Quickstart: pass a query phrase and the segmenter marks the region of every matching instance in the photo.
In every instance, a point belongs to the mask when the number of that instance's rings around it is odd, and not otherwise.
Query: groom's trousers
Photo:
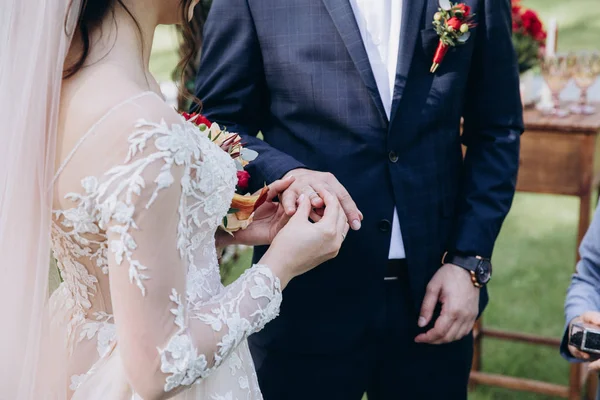
[[[366,391],[370,400],[467,400],[467,386],[472,357],[472,335],[457,342],[443,345],[416,344],[413,339],[422,331],[417,325],[418,314],[409,290],[407,269],[402,269],[397,280],[385,281],[385,304],[375,311],[374,326],[353,348],[342,354],[311,354],[289,351],[268,351],[250,340],[251,348],[256,365],[259,381],[265,400],[360,400]],[[336,337],[324,337],[323,341],[335,341]],[[338,335],[345,335],[342,330]]]

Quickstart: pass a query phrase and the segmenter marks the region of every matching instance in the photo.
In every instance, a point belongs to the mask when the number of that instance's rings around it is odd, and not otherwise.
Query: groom
[[[291,174],[297,179],[280,199],[290,214],[294,212],[296,198],[303,192],[312,199],[316,219],[323,205],[318,193],[325,189],[338,195],[352,227],[338,258],[293,281],[286,290],[280,316],[249,341],[265,400],[359,400],[366,391],[370,399],[465,399],[472,354],[472,325],[488,301],[485,286],[490,276],[493,245],[513,199],[518,166],[519,139],[523,129],[517,70],[511,39],[510,0],[467,0],[462,12],[473,15],[476,24],[465,44],[449,50],[435,73],[429,72],[439,39],[432,23],[439,6],[437,0],[215,0],[206,22],[203,52],[196,93],[208,118],[242,134],[248,146],[261,153],[249,170],[254,188]],[[266,249],[256,248],[255,261]],[[460,142],[468,148],[464,161]],[[461,138],[461,117],[465,119]]]

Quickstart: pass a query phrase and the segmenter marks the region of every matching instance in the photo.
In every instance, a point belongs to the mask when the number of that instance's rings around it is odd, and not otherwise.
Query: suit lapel
[[[349,0],[322,0],[336,27],[348,52],[360,75],[375,105],[383,119],[387,121],[387,117],[383,105],[362,39],[358,25],[356,21],[352,7]]]
[[[420,31],[423,13],[428,1],[434,0],[404,0],[403,5],[403,11],[401,27],[400,42],[397,65],[394,92],[392,104],[390,121],[393,121],[399,104],[402,97],[407,80]]]

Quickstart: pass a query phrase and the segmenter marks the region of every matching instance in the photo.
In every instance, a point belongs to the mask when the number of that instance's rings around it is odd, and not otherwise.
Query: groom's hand
[[[442,303],[441,313],[433,328],[428,331],[417,336],[414,340],[418,343],[440,344],[449,343],[461,339],[471,331],[478,315],[480,290],[473,285],[471,277],[467,271],[453,264],[446,264],[437,271],[427,287],[426,294],[422,304],[418,325],[422,328],[430,323],[437,304]]]
[[[294,169],[287,173],[283,179],[293,176],[295,180],[290,187],[286,189],[280,197],[281,202],[287,215],[292,216],[296,211],[297,200],[302,193],[311,200],[312,207],[318,211],[311,213],[311,218],[317,220],[323,215],[322,210],[325,205],[319,193],[332,193],[337,197],[346,215],[350,227],[354,230],[360,230],[363,216],[347,190],[339,182],[333,174],[303,169]]]

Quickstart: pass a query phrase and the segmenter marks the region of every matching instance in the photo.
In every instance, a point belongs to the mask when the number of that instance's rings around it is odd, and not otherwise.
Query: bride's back
[[[61,92],[58,132],[56,154],[56,170],[62,164],[83,136],[111,110],[124,101],[140,93],[149,92],[148,87],[157,92],[160,90],[154,85],[141,85],[134,72],[128,68],[102,62],[96,65],[91,65],[81,70],[71,77],[63,81]]]
[[[101,65],[84,71],[64,83],[61,99],[53,200],[52,247],[63,282],[53,294],[50,303],[54,321],[65,325],[69,348],[72,352],[73,372],[85,370],[107,350],[115,334],[108,272],[108,245],[106,232],[98,225],[98,211],[95,207],[98,185],[105,173],[116,166],[121,165],[128,155],[128,134],[134,131],[136,121],[140,118],[150,118],[154,115],[169,111],[165,103],[153,92],[145,90],[131,80],[119,68],[109,65]]]

